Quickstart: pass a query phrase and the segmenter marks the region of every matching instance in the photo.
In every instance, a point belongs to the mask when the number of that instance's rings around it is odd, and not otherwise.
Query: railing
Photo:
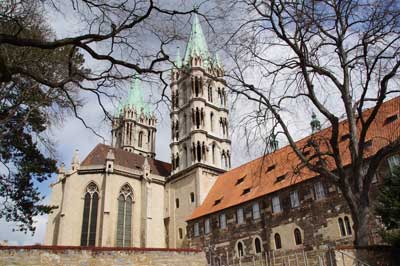
[[[215,266],[229,265],[240,266],[371,266],[371,265],[363,261],[348,253],[335,249],[321,249],[317,250],[302,250],[283,252],[285,251],[273,251],[275,250],[264,252],[263,254],[247,255],[239,258],[235,256],[229,258],[227,263],[225,254],[223,257],[218,257],[218,263],[213,262],[208,265]]]

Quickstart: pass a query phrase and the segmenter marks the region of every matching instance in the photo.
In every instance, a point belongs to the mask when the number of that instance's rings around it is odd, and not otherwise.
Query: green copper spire
[[[210,58],[210,57],[205,37],[202,30],[199,20],[196,14],[195,13],[192,25],[192,29],[189,40],[187,45],[183,63],[186,65],[190,62],[190,58],[195,56],[199,56],[203,58],[204,61],[203,61],[206,66],[208,62]]]
[[[123,109],[126,108],[134,108],[138,114],[142,113],[146,116],[151,116],[151,114],[150,109],[147,103],[145,103],[144,99],[144,95],[140,84],[140,80],[136,77],[134,77],[132,81],[131,87],[129,91],[127,99],[125,103],[120,103],[120,104],[117,111],[118,115],[120,115]]]

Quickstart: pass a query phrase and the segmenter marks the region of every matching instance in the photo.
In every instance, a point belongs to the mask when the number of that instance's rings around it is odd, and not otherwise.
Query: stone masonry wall
[[[129,266],[133,265],[138,266],[151,266],[155,265],[170,266],[202,266],[206,265],[206,261],[205,254],[199,250],[189,249],[152,249],[130,248],[88,248],[74,247],[52,246],[34,246],[14,247],[0,246],[0,266],[115,266]]]

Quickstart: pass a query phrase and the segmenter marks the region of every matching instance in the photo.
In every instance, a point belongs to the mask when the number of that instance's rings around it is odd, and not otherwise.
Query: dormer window
[[[275,169],[276,168],[276,164],[272,164],[274,165],[271,165],[267,168],[266,173],[271,171]]]
[[[344,135],[342,135],[340,140],[343,141],[344,141],[350,138],[350,134],[348,133]]]
[[[246,176],[244,176],[238,179],[237,180],[235,185],[238,185],[243,182]]]
[[[220,198],[214,201],[214,206],[215,206],[221,203],[223,197]]]
[[[275,183],[280,182],[284,180],[286,178],[287,174],[283,174],[285,175],[278,176],[276,179]]]
[[[398,114],[394,114],[387,116],[387,117],[384,122],[384,126],[385,125],[389,124],[397,120],[399,116]]]
[[[244,195],[250,192],[251,190],[251,188],[247,188],[243,190],[242,195]]]

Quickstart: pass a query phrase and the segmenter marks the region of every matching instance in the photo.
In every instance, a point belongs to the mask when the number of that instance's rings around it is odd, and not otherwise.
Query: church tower
[[[172,140],[170,146],[171,150],[172,170],[171,176],[168,181],[169,207],[166,216],[166,224],[169,229],[168,243],[170,247],[185,247],[186,231],[186,218],[190,216],[194,209],[202,203],[215,181],[217,176],[229,169],[231,165],[230,139],[228,129],[228,112],[223,67],[217,55],[212,57],[209,52],[205,38],[198,17],[195,16],[192,25],[192,29],[183,60],[178,55],[172,74],[170,87],[172,96],[171,127]]]
[[[138,78],[134,78],[126,101],[121,103],[112,122],[112,146],[116,148],[120,148],[130,152],[153,158],[155,157],[156,118],[154,114],[151,113],[149,107],[144,101],[144,95]]]

